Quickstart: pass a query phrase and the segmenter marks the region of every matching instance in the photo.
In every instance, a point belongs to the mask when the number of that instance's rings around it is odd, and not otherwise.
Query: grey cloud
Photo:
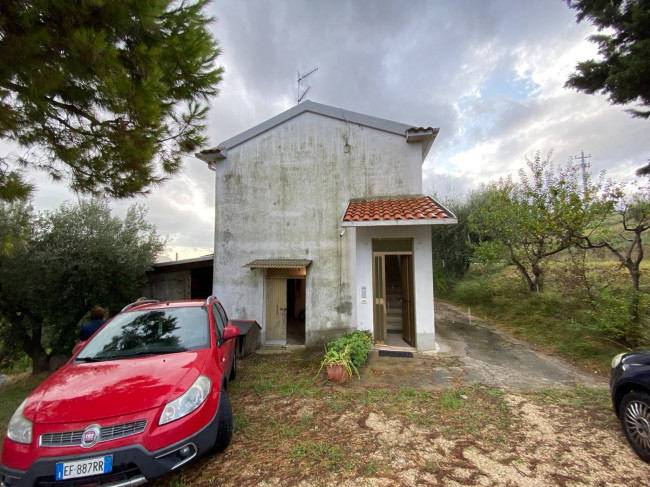
[[[216,0],[208,7],[218,21],[211,27],[224,52],[217,61],[226,68],[220,96],[212,101],[207,127],[208,145],[213,146],[295,105],[296,74],[318,66],[308,98],[315,101],[409,124],[440,127],[440,133],[424,166],[423,189],[451,187],[460,195],[481,180],[506,174],[523,165],[525,156],[554,149],[554,160],[562,162],[583,149],[592,155],[593,170],[606,168],[617,177],[629,177],[639,163],[650,157],[648,143],[649,122],[632,119],[618,107],[610,107],[604,99],[560,89],[564,79],[550,80],[556,84],[552,93],[529,73],[514,84],[530,91],[524,94],[507,91],[522,62],[534,68],[545,68],[583,42],[594,29],[587,23],[575,24],[575,13],[562,1],[441,1],[341,0],[319,1]],[[200,207],[211,209],[214,196],[213,175],[203,163],[189,155],[185,160],[184,174],[192,183],[176,177],[141,201],[150,208],[150,218],[162,232],[173,235],[175,245],[212,248],[212,230],[202,219],[173,206],[173,201],[187,201],[191,194],[197,194]],[[65,189],[39,180],[40,204],[51,205]],[[480,156],[483,160],[461,160],[455,170],[450,161],[461,153],[478,154],[481,144],[490,144],[493,152]],[[529,94],[534,84],[538,90]]]

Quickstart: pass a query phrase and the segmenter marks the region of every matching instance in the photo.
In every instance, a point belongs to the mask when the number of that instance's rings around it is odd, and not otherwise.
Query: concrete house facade
[[[412,126],[306,101],[210,149],[197,154],[215,173],[215,239],[213,291],[229,308],[229,315],[242,319],[255,320],[262,325],[262,342],[269,344],[301,343],[312,347],[355,329],[371,331],[377,346],[403,345],[423,350],[435,349],[431,232],[431,225],[457,223],[453,214],[422,193],[422,164],[439,130]]]

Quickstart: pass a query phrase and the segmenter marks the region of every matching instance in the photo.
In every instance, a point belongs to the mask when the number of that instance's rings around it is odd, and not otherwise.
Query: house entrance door
[[[416,335],[413,270],[413,241],[409,239],[373,239],[372,243],[373,253],[373,316],[375,344],[391,346],[416,346]]]
[[[266,295],[266,341],[281,340],[286,341],[287,307],[287,278],[267,278]]]
[[[382,254],[373,255],[373,301],[374,305],[373,309],[374,333],[375,344],[380,345],[386,345],[386,301],[385,297],[386,293],[385,280],[385,256]]]
[[[290,268],[268,268],[266,276],[266,306],[265,341],[270,342],[280,342],[287,345],[305,345],[305,327],[307,311],[306,286],[306,267],[300,267]]]

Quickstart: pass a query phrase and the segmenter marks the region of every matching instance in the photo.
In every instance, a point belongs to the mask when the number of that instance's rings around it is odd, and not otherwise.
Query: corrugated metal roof
[[[252,269],[275,268],[281,268],[286,269],[291,268],[295,268],[299,269],[308,267],[312,262],[311,260],[291,259],[258,259],[249,263],[244,266]]]
[[[227,140],[220,143],[218,147],[201,151],[195,155],[202,160],[213,160],[227,157],[227,151],[246,141],[263,133],[305,112],[313,113],[395,134],[405,136],[407,141],[420,141],[419,136],[427,139],[423,147],[423,160],[427,154],[440,129],[431,127],[418,127],[351,111],[340,108],[322,104],[307,100]]]

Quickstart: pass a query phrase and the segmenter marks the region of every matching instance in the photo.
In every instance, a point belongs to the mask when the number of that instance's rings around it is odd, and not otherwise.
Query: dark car
[[[633,449],[645,462],[650,462],[650,351],[619,354],[613,359],[610,380],[610,391],[614,409],[621,422],[624,433]]]
[[[230,323],[220,302],[214,297],[202,300],[133,303],[102,326],[69,362],[43,382],[20,406],[9,422],[0,464],[0,484],[4,487],[55,485],[60,487],[109,485],[136,486],[170,471],[211,450],[221,451],[228,446],[232,433],[232,412],[226,388],[236,373],[235,345],[239,330]]]

